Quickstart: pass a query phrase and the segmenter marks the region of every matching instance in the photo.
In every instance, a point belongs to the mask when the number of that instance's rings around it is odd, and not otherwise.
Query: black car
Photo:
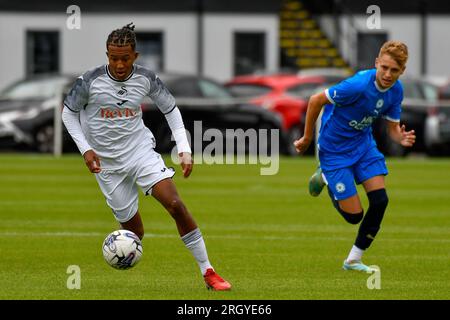
[[[62,108],[62,100],[74,83],[76,76],[64,75],[41,75],[16,82],[3,91],[0,96],[0,145],[1,149],[24,147],[41,152],[53,152],[54,146],[54,123],[55,107]],[[195,130],[195,125],[199,126],[201,120],[201,134],[210,129],[218,129],[225,135],[226,131],[235,129],[236,136],[230,136],[236,143],[247,142],[245,134],[246,129],[279,129],[280,137],[279,142],[283,149],[286,145],[285,134],[281,128],[281,119],[267,110],[253,106],[238,103],[224,86],[208,78],[187,75],[161,74],[160,77],[175,97],[182,114],[186,128],[194,138]],[[154,133],[157,143],[157,150],[162,153],[169,152],[175,144],[171,140],[171,133],[164,116],[150,99],[142,104],[143,116],[143,121]],[[63,125],[63,151],[77,151],[76,147]],[[245,149],[252,149],[247,144]]]
[[[53,152],[54,122],[55,108],[61,108],[62,96],[64,92],[68,90],[77,77],[66,75],[41,75],[31,77],[14,83],[0,93],[0,148],[21,148],[30,149],[41,152]],[[66,132],[64,135],[64,145],[72,149],[73,145]]]
[[[252,105],[243,103],[233,97],[229,90],[221,84],[208,78],[191,75],[173,74],[157,74],[175,98],[183,118],[184,124],[191,137],[202,137],[209,129],[218,130],[224,139],[223,143],[224,149],[227,143],[234,143],[236,152],[238,147],[245,148],[246,152],[258,146],[249,145],[249,132],[257,133],[258,144],[266,142],[271,145],[270,135],[271,129],[278,129],[279,135],[278,143],[280,152],[286,153],[288,140],[287,133],[283,131],[281,117],[268,110]],[[155,136],[157,144],[156,151],[163,153],[169,152],[175,145],[171,138],[171,133],[164,116],[150,100],[142,104],[144,122],[151,130]],[[206,137],[201,139],[203,145],[199,146],[191,142],[193,150],[203,150],[214,139]],[[264,141],[259,142],[260,134],[265,128],[269,138],[267,139],[262,135]]]

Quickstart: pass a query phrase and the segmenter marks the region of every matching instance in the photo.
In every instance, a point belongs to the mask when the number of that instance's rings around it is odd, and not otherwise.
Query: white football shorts
[[[124,169],[116,170],[103,170],[99,173],[95,175],[101,190],[106,199],[107,204],[112,210],[116,220],[121,223],[129,221],[136,213],[138,209],[138,186],[145,195],[150,195],[154,185],[163,180],[174,176],[175,172],[173,168],[167,168],[160,154],[152,150],[141,157],[137,159]]]

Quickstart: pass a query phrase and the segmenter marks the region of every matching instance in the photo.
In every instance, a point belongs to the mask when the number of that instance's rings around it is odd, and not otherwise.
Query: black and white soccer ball
[[[143,249],[141,241],[137,235],[131,231],[127,230],[116,230],[109,234],[104,240],[102,249],[104,258],[107,263],[114,268],[123,270],[131,268],[139,262],[143,253]]]

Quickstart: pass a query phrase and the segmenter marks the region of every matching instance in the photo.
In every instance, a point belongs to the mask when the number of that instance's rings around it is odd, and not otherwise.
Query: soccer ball
[[[140,261],[143,251],[143,249],[141,241],[137,235],[131,231],[127,230],[116,230],[109,234],[104,240],[102,249],[104,258],[109,265],[117,269],[128,269],[136,265]]]

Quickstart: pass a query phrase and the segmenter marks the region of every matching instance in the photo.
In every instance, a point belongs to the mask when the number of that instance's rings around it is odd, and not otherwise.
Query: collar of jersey
[[[133,75],[135,70],[135,66],[133,65],[132,71],[128,77],[127,78],[123,80],[119,80],[113,77],[111,73],[109,72],[109,68],[107,64],[106,63],[106,67],[105,65],[107,75],[113,80],[119,82],[124,82],[130,79]]]
[[[379,86],[376,81],[377,80],[374,80],[374,84],[377,90],[381,92],[385,92],[387,91],[395,85],[395,81],[390,87],[384,89],[380,87]]]

